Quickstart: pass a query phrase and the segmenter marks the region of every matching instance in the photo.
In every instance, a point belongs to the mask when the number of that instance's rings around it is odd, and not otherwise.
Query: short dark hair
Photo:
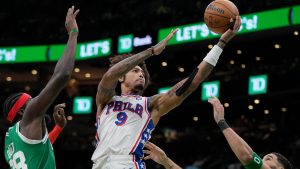
[[[5,101],[3,107],[3,115],[6,119],[9,112],[18,99],[20,98],[23,93],[21,92],[17,93],[15,93],[9,96]]]
[[[118,63],[119,62],[127,58],[132,56],[134,54],[124,54],[120,55],[117,55],[113,57],[109,58],[111,63],[110,66],[111,67]],[[137,66],[140,66],[141,68],[144,72],[145,82],[144,89],[146,89],[149,84],[150,78],[150,76],[146,66],[146,64],[147,63],[143,62]]]
[[[279,163],[283,165],[282,166],[285,168],[283,169],[293,169],[293,166],[287,158],[281,154],[276,152],[271,153],[274,154],[276,156]]]

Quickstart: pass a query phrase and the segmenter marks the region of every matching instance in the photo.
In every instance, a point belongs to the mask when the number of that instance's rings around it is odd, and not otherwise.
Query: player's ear
[[[125,78],[126,77],[122,76],[117,80],[121,83],[124,82]]]

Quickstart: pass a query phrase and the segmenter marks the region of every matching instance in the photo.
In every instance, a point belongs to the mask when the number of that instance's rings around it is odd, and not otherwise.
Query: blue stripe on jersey
[[[140,160],[140,158],[135,155],[135,161],[137,165],[138,169],[146,169],[146,167],[145,163]]]
[[[141,137],[140,142],[139,142],[137,147],[133,153],[136,157],[137,158],[143,158],[144,156],[143,149],[146,142],[150,139],[152,131],[153,131],[154,127],[154,125],[152,119],[151,119],[148,124],[147,126],[144,130]]]

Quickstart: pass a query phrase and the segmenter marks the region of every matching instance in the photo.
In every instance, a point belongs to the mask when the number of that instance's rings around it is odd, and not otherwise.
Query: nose
[[[139,75],[140,78],[144,78],[144,76],[142,72],[140,72]]]

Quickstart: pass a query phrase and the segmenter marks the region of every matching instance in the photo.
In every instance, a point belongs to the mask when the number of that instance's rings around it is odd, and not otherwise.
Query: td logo
[[[249,95],[264,94],[267,92],[267,77],[268,79],[267,75],[259,75],[257,76],[250,76],[249,79],[249,87],[248,91]]]
[[[206,82],[202,84],[202,93],[201,100],[205,101],[209,99],[212,96],[219,97],[219,93],[220,83],[219,81],[214,81],[210,82]]]
[[[92,102],[93,98],[91,97],[76,97],[74,98],[73,107],[73,113],[76,114],[88,114],[92,112]]]

